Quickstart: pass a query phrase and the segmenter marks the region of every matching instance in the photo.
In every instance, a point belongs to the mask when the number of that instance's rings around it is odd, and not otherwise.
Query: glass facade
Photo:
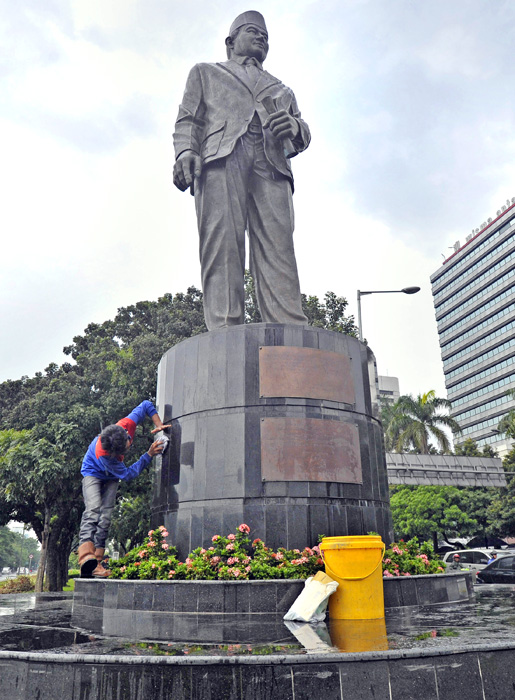
[[[480,445],[491,444],[502,457],[511,447],[512,441],[495,431],[502,416],[515,407],[515,399],[507,395],[507,391],[515,388],[515,204],[511,204],[498,218],[460,247],[431,277],[433,297],[448,398],[452,402],[451,414],[461,425],[464,433],[454,441],[458,444],[468,438],[473,438]]]

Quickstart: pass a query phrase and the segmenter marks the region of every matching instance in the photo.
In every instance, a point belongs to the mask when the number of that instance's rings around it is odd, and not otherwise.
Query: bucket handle
[[[372,575],[382,563],[384,557],[385,551],[385,545],[386,544],[382,543],[382,551],[381,556],[378,563],[370,573],[365,576],[359,576],[355,577],[349,576],[344,576],[345,580],[361,580],[368,577]],[[323,554],[323,550],[321,550],[322,554],[322,558],[327,568],[330,568],[325,561]]]

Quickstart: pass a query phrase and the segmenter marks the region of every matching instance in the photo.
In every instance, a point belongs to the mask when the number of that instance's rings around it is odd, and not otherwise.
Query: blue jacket
[[[123,456],[119,458],[110,457],[108,453],[101,446],[100,436],[97,436],[90,444],[83,460],[81,471],[82,476],[92,476],[101,480],[112,480],[116,479],[128,481],[138,476],[146,466],[150,464],[152,458],[146,453],[136,462],[127,468],[123,461]],[[150,401],[146,400],[140,404],[126,417],[117,422],[117,425],[121,425],[129,434],[131,441],[133,440],[137,425],[143,422],[146,417],[151,417],[158,412]]]

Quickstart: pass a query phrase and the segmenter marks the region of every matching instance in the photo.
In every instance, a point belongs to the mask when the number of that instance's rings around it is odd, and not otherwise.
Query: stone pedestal
[[[251,537],[263,539],[270,547],[300,548],[318,543],[318,536],[355,535],[378,532],[388,545],[393,538],[382,431],[378,418],[376,367],[372,351],[353,337],[303,325],[262,324],[234,326],[193,337],[168,350],[160,362],[157,397],[158,411],[165,422],[172,422],[172,440],[165,456],[157,459],[153,490],[152,527],[165,524],[182,558],[197,546],[210,546],[213,534],[228,534],[243,522],[251,526]]]

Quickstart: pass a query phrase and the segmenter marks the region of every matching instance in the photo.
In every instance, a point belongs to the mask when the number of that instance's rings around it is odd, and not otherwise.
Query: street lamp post
[[[361,312],[361,297],[366,295],[382,293],[397,293],[414,294],[420,291],[420,287],[416,286],[411,287],[407,287],[400,290],[385,290],[363,291],[357,290],[358,319],[359,339],[363,341],[362,327]]]

